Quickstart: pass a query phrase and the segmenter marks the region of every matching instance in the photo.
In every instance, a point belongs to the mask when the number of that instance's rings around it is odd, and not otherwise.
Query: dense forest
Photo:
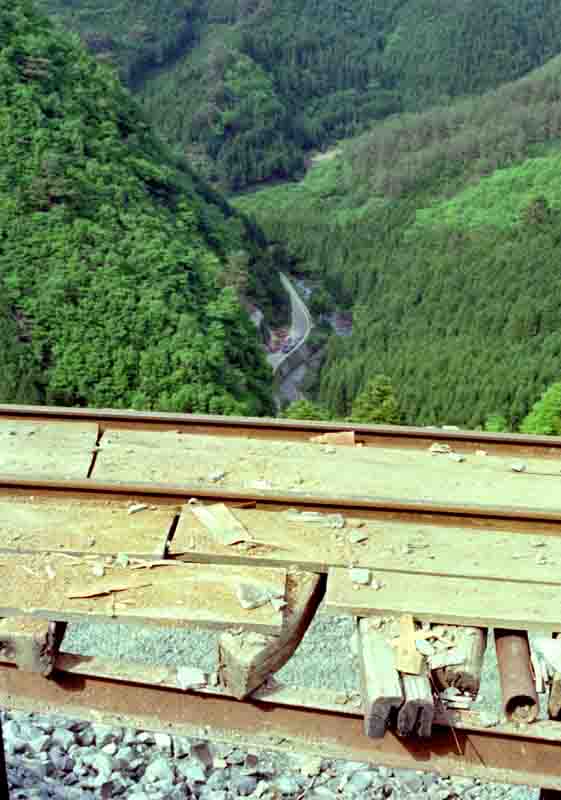
[[[261,181],[301,175],[309,150],[324,148],[339,138],[347,138],[391,114],[447,103],[453,98],[490,89],[527,73],[561,51],[561,5],[547,0],[274,0],[48,0],[37,0],[41,7],[78,32],[100,59],[113,62],[140,96],[148,113],[170,144],[189,159],[205,177],[220,187],[236,190]]]
[[[316,297],[316,312],[337,306],[353,311],[353,335],[348,338],[330,338],[317,396],[333,416],[349,416],[355,399],[372,375],[384,372],[392,381],[405,422],[459,424],[472,427],[484,425],[488,417],[503,417],[505,426],[516,429],[545,388],[559,378],[561,349],[561,274],[558,268],[561,238],[561,57],[530,75],[484,95],[420,113],[401,115],[374,126],[369,132],[349,142],[338,157],[315,166],[301,183],[271,188],[239,198],[237,205],[255,216],[272,240],[286,241],[297,269],[320,281],[325,290]]]
[[[150,408],[204,412],[264,414],[272,411],[271,376],[253,325],[241,305],[247,295],[260,298],[266,311],[283,304],[275,251],[266,247],[260,233],[197,178],[185,160],[173,156],[153,134],[141,111],[111,69],[97,63],[73,37],[58,31],[25,0],[0,6],[0,341],[1,399],[74,405]]]

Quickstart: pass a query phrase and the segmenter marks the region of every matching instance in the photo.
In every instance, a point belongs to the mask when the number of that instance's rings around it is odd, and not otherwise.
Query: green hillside
[[[269,189],[239,198],[236,205],[255,216],[272,239],[286,241],[298,269],[321,279],[335,305],[353,311],[353,335],[346,339],[331,338],[321,376],[319,398],[338,416],[349,414],[354,398],[372,375],[384,373],[392,380],[408,423],[482,425],[489,414],[502,413],[513,427],[520,422],[546,387],[560,376],[561,366],[561,273],[558,266],[561,229],[561,61],[558,57],[533,74],[477,99],[470,99],[420,114],[403,115],[374,126],[370,132],[346,144],[340,156],[314,167],[303,182]]]
[[[211,181],[234,190],[268,179],[301,175],[308,152],[359,132],[376,120],[404,110],[421,110],[456,97],[493,88],[530,71],[561,51],[561,6],[548,0],[274,0],[75,0],[38,0],[43,8],[77,31],[100,58],[112,60],[140,93],[145,107],[170,144],[189,156]]]
[[[98,64],[67,34],[54,32],[49,22],[36,14],[28,0],[0,7],[0,335],[1,399],[226,413],[266,413],[272,411],[271,377],[252,325],[238,298],[238,291],[268,300],[269,306],[282,295],[273,254],[238,214],[206,188],[185,162],[172,158],[150,129],[138,107],[110,70]]]

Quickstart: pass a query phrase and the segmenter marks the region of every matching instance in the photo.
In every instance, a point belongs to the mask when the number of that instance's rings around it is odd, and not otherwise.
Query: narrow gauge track
[[[426,449],[436,441],[448,444],[453,449],[459,452],[481,448],[492,454],[507,454],[512,457],[533,456],[561,458],[561,437],[514,434],[503,434],[445,429],[436,427],[422,427],[359,425],[342,422],[324,422],[182,414],[154,412],[140,412],[123,410],[10,405],[0,405],[0,420],[36,423],[61,422],[86,422],[99,424],[101,430],[130,429],[203,434],[224,437],[240,437],[291,441],[307,441],[310,436],[339,431],[354,431],[357,442],[369,447],[376,447]]]
[[[91,479],[81,480],[54,480],[34,478],[24,479],[16,476],[0,475],[0,495],[25,495],[96,500],[112,500],[145,501],[162,505],[184,503],[193,498],[205,503],[224,503],[233,507],[250,508],[265,511],[281,511],[292,508],[304,511],[317,511],[327,513],[340,513],[349,517],[435,524],[482,529],[482,534],[491,530],[526,533],[539,531],[540,535],[561,536],[561,512],[538,509],[475,505],[464,505],[402,501],[389,498],[334,497],[329,495],[289,493],[231,491],[205,488],[198,485],[152,483],[104,482]]]

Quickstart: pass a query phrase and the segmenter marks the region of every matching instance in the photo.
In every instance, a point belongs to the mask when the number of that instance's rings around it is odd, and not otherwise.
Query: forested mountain
[[[399,116],[374,126],[368,133],[348,143],[338,157],[314,167],[303,182],[264,190],[238,199],[237,205],[255,216],[271,238],[288,242],[296,268],[318,279],[328,289],[332,303],[353,311],[353,335],[343,340],[332,336],[321,375],[319,398],[338,417],[350,414],[354,399],[372,375],[383,373],[391,378],[407,423],[479,425],[491,414],[502,414],[512,428],[518,425],[546,386],[559,379],[561,363],[561,272],[558,265],[561,240],[561,57],[528,76],[487,94],[423,113]],[[315,303],[329,307],[329,299],[322,293]]]
[[[561,4],[548,0],[36,0],[44,9],[78,31],[100,59],[113,61],[139,93],[148,112],[172,145],[188,155],[207,177],[219,185],[236,190],[265,179],[292,177],[301,173],[308,152],[359,132],[374,121],[403,110],[422,110],[468,93],[481,92],[527,73],[561,51]]]
[[[72,404],[258,414],[272,411],[271,376],[248,315],[240,306],[239,290],[278,306],[282,294],[272,251],[266,250],[256,231],[196,177],[186,162],[173,157],[154,135],[139,108],[111,71],[98,63],[67,33],[55,32],[47,19],[36,14],[29,0],[16,0],[0,8],[0,399]]]

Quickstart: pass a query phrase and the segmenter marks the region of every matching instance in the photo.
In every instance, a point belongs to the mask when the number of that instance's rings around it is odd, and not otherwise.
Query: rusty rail
[[[347,516],[368,519],[381,519],[468,527],[485,533],[491,530],[507,530],[511,532],[535,532],[538,525],[540,536],[561,535],[561,511],[479,505],[444,504],[433,502],[402,501],[392,498],[335,497],[331,495],[245,491],[205,488],[198,485],[158,483],[97,481],[92,479],[68,480],[32,478],[24,479],[17,476],[0,475],[0,495],[32,495],[99,500],[125,500],[144,501],[161,504],[181,504],[192,498],[211,503],[222,502],[235,507],[244,507],[267,511],[281,511],[291,508],[329,513],[341,513]]]
[[[13,405],[0,405],[0,420],[15,420],[38,423],[55,422],[88,422],[100,424],[101,429],[130,429],[192,433],[220,436],[246,437],[277,440],[307,440],[310,436],[337,431],[354,431],[358,442],[368,446],[422,449],[437,441],[448,444],[459,452],[475,448],[482,448],[493,454],[507,454],[514,456],[561,457],[561,437],[451,430],[435,427],[417,427],[382,425],[361,425],[342,422],[322,422],[243,417],[234,417],[120,410]]]
[[[292,689],[281,687],[256,693],[249,701],[238,701],[217,691],[184,692],[178,689],[171,668],[100,662],[97,658],[60,654],[54,680],[37,680],[36,676],[4,664],[0,668],[0,703],[5,707],[42,713],[62,713],[112,725],[124,725],[200,738],[211,736],[215,739],[267,749],[296,751],[328,757],[383,764],[393,767],[421,769],[516,784],[527,784],[552,789],[561,789],[559,762],[561,738],[555,723],[545,722],[526,727],[524,731],[507,724],[490,729],[484,727],[477,714],[454,712],[453,730],[443,715],[438,716],[432,739],[400,738],[390,731],[380,740],[365,738],[360,708],[337,705],[335,693],[326,690]]]

